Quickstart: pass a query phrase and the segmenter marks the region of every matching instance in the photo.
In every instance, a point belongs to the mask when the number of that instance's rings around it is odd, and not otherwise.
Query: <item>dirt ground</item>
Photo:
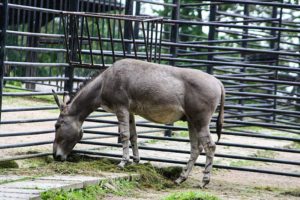
[[[164,191],[142,191],[138,190],[129,197],[108,196],[106,199],[110,200],[133,199],[149,199],[153,200],[160,199],[170,193],[177,191],[197,191],[199,190],[211,193],[223,199],[267,199],[284,200],[289,199],[294,200],[300,197],[282,194],[286,191],[291,191],[300,188],[300,178],[271,175],[246,172],[223,170],[214,170],[210,185],[205,189],[198,188],[202,178],[202,168],[195,167],[189,178],[182,186],[175,189]],[[3,113],[2,119],[5,121],[43,118],[47,119],[54,118],[50,121],[37,123],[25,123],[0,125],[0,133],[6,133],[23,132],[45,130],[54,130],[55,119],[58,115],[58,111],[28,111],[24,112]],[[239,161],[231,159],[219,158],[215,158],[215,163],[225,165],[257,168],[262,169],[270,169],[278,171],[300,173],[300,167],[295,165],[287,165],[248,161]],[[300,155],[295,153],[271,153],[267,151],[259,151],[254,149],[238,148],[234,147],[218,146],[216,153],[228,154],[232,153],[245,156],[253,156],[260,155],[272,158],[277,158],[283,160],[287,160],[300,161]],[[272,147],[285,147],[291,145],[291,142],[232,136],[224,135],[221,140],[223,142],[257,145],[266,145]],[[43,134],[27,136],[7,137],[0,137],[0,146],[12,144],[45,141],[53,142],[54,136],[53,132],[48,134]],[[28,153],[28,151],[51,152],[51,144],[33,147],[1,149],[0,154],[0,158],[6,158],[17,155]],[[139,146],[167,148],[185,150],[189,150],[189,144],[181,142],[160,142],[153,140],[139,139]],[[140,155],[144,157],[155,157],[177,160],[188,160],[188,154],[178,154],[140,150]],[[49,106],[49,104],[42,102],[32,102],[32,100],[15,98],[13,99],[4,99],[4,108],[10,108],[22,105],[24,107],[29,106]],[[77,149],[90,149],[113,153],[121,154],[121,150],[117,148],[108,148],[81,144],[76,146]],[[117,138],[108,138],[104,139],[98,139],[95,141],[108,142],[116,142]],[[117,132],[117,127],[100,128],[99,130]],[[267,132],[270,130],[261,130],[265,133],[276,135],[281,135],[286,134],[278,131],[272,132]],[[85,123],[85,126],[95,126],[95,123]],[[204,162],[204,156],[200,156],[198,162]],[[85,137],[95,137],[95,135],[85,134]],[[144,128],[138,128],[138,131],[149,130]],[[153,163],[155,164],[164,165],[160,163]]]
[[[255,173],[224,170],[215,171],[211,183],[204,189],[200,188],[202,173],[200,168],[196,167],[191,174],[188,180],[180,186],[174,189],[162,191],[146,190],[138,190],[131,194],[130,197],[122,197],[111,195],[107,196],[104,200],[160,200],[172,193],[176,192],[197,191],[203,191],[214,195],[224,200],[294,200],[298,200],[300,196],[295,196],[287,194],[284,192],[297,190],[299,195],[300,178],[289,178],[273,175],[268,175]]]

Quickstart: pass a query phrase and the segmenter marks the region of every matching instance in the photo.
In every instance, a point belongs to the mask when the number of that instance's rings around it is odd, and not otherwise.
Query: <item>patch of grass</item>
[[[287,190],[283,192],[279,193],[282,195],[288,195],[298,197],[300,197],[300,188],[296,188],[298,189]]]
[[[259,150],[251,156],[255,157],[268,158],[275,158],[277,154],[276,152],[268,150]]]
[[[43,158],[27,159],[22,168],[22,173],[28,175],[40,175],[63,174],[80,174],[94,176],[101,175],[102,172],[126,172],[130,174],[137,174],[141,175],[140,182],[141,187],[147,188],[151,188],[159,190],[175,187],[175,185],[172,180],[178,177],[181,169],[175,167],[174,169],[170,168],[163,169],[155,167],[149,163],[133,165],[129,165],[122,169],[118,168],[117,165],[119,162],[118,160],[103,158],[100,159],[82,156],[76,156],[74,155],[69,157],[67,162],[54,162],[51,157],[47,158]]]
[[[0,169],[4,169],[15,168],[19,168],[19,167],[16,161],[12,160],[8,160],[10,161],[0,161]]]
[[[176,123],[175,121],[175,126],[187,127],[187,122],[183,121],[177,121]]]
[[[188,137],[189,135],[188,131],[176,131],[178,132],[174,132],[174,136],[177,137]],[[183,127],[187,127],[187,122],[185,121],[177,121],[176,123],[175,121],[175,126]]]
[[[21,98],[25,99],[32,100],[40,102],[50,103],[54,104],[55,102],[53,95],[39,95],[34,96],[26,96]],[[2,91],[6,92],[11,93],[9,92],[13,93],[18,92],[18,93],[23,92],[28,92],[24,90],[23,91],[20,87],[20,89],[14,88],[4,88],[4,90]],[[20,97],[14,97],[12,98],[11,96],[12,99],[18,98]]]
[[[179,131],[181,132],[177,132],[173,135],[176,137],[189,137],[189,132],[187,131]]]
[[[171,167],[159,168],[158,170],[159,174],[160,174],[169,179],[175,181],[180,175],[182,171],[182,167],[178,167],[174,166],[175,167]]]
[[[54,190],[45,192],[41,194],[41,199],[46,200],[66,200],[75,199],[79,200],[80,199],[91,200],[100,199],[105,196],[106,193],[107,195],[107,191],[103,188],[98,186],[89,186],[81,190],[77,189],[78,190],[63,191],[65,190]]]
[[[293,142],[290,144],[285,146],[286,148],[293,149],[300,149],[300,142]]]
[[[262,132],[266,131],[266,129],[261,127],[255,126],[248,126],[246,127],[240,127],[232,128],[232,130],[239,131],[249,131],[259,133],[264,133]],[[267,129],[268,131],[270,130],[268,129]]]
[[[189,191],[187,192],[177,192],[167,196],[162,200],[221,200],[218,197],[208,193],[202,192]]]
[[[229,165],[233,167],[237,167],[248,166],[252,166],[256,164],[256,163],[255,161],[243,160],[238,160],[234,161],[230,162],[230,163]]]
[[[268,186],[255,186],[254,189],[257,190],[261,190],[266,191],[275,192],[280,190],[280,188]]]
[[[82,189],[73,189],[68,191],[60,190],[52,190],[42,193],[41,198],[44,200],[64,200],[77,199],[88,200],[103,199],[103,197],[109,193],[119,196],[127,196],[131,194],[130,190],[131,191],[134,190],[138,185],[138,183],[136,182],[125,180],[117,180],[113,181],[104,181],[99,184],[100,185],[87,186],[86,188]]]
[[[140,174],[141,177],[140,182],[141,186],[147,188],[152,188],[158,190],[175,187],[175,185],[172,180],[171,180],[164,176],[161,168],[157,168],[152,165],[149,163],[144,163],[146,164],[130,165],[126,167],[125,167],[124,171],[127,172],[137,173]]]
[[[145,140],[144,144],[155,144],[160,141],[155,139],[151,139],[146,141]]]

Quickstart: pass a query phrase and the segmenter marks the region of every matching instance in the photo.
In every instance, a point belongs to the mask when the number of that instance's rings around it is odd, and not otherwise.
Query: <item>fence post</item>
[[[0,34],[0,48],[1,46],[0,53],[0,121],[1,123],[2,109],[2,98],[4,83],[3,77],[4,77],[5,66],[4,62],[5,56],[5,51],[6,37],[6,33],[8,17],[8,2],[7,0],[3,0],[2,6],[0,10],[0,16],[2,20],[0,20],[1,33]]]
[[[176,4],[176,7],[173,7],[171,19],[174,20],[178,20],[180,17],[180,0],[173,0],[172,4]],[[170,41],[173,43],[177,43],[178,41],[178,35],[179,25],[177,24],[173,24],[171,28]],[[171,46],[170,49],[170,54],[173,56],[171,57],[176,57],[177,53],[177,49],[176,46]],[[172,130],[168,129],[169,130],[165,130],[164,135],[168,137],[171,137],[172,133]],[[175,61],[171,60],[170,62],[169,60],[169,65],[174,66],[175,66]],[[169,125],[174,125],[172,124],[166,124]]]
[[[211,4],[210,7],[210,9],[209,22],[216,21],[216,17],[217,5],[213,4]],[[215,39],[216,27],[214,26],[209,26],[208,41],[214,40]],[[207,73],[212,74],[213,74],[213,67],[212,65],[208,65],[207,69]],[[207,58],[209,60],[213,60],[213,55],[211,54],[209,54]],[[208,52],[213,52],[214,50],[209,49]]]
[[[41,25],[40,21],[42,20],[41,17],[41,13],[38,11],[30,11],[28,22],[28,32],[35,33],[39,33],[41,30]],[[27,41],[27,46],[30,47],[38,47],[39,45],[39,37],[33,36],[28,36]],[[25,75],[28,77],[33,77],[37,76],[37,68],[32,66],[27,66],[25,70]],[[26,55],[26,61],[29,62],[37,62],[38,59],[37,54],[38,56],[37,52],[27,52]],[[35,90],[36,86],[36,83],[25,82],[25,87],[28,89]],[[33,7],[38,7],[37,1],[33,1],[32,3],[31,1]],[[47,25],[47,22],[44,24]]]
[[[70,49],[69,47],[70,53],[70,60],[73,61],[78,59],[77,56],[78,43],[78,41],[74,39],[75,37],[75,31],[76,24],[75,26],[76,20],[74,15],[71,15],[70,18],[69,24],[70,36],[69,41]],[[65,68],[65,77],[68,77],[68,81],[67,79],[65,83],[64,89],[66,92],[67,90],[70,95],[73,91],[74,73],[74,67],[71,63],[69,66]],[[69,1],[68,10],[71,11],[79,11],[79,0],[75,0],[73,1]],[[68,24],[65,25],[68,26]]]
[[[249,16],[249,6],[248,4],[244,4],[244,16]],[[242,39],[248,39],[248,28],[244,28],[243,30],[243,34]],[[243,48],[247,48],[248,46],[248,42],[243,40],[241,45]],[[244,67],[240,69],[241,74],[242,73],[245,73],[247,71],[246,67]],[[246,54],[248,53],[243,53],[242,51],[241,56],[243,57],[244,63],[246,60]],[[244,20],[243,25],[247,26],[249,23],[245,20],[248,18],[244,18]],[[239,100],[239,105],[243,105],[244,104],[244,100]],[[244,92],[244,89],[242,88],[238,91],[240,92]],[[239,120],[243,121],[244,118],[243,117],[239,117]],[[243,109],[240,109],[239,112],[241,114],[243,113]],[[244,82],[245,81],[240,81],[240,84],[243,84]]]
[[[276,37],[276,41],[272,41],[270,45],[271,50],[279,51],[280,49],[281,31],[279,30],[277,31],[271,31],[271,35],[275,37]],[[272,14],[272,18],[277,18],[278,16],[277,6],[273,6]],[[278,25],[277,27],[281,27],[282,23],[282,8],[280,8],[279,19]],[[277,100],[275,97],[273,100],[273,109],[277,109]],[[274,64],[277,66],[279,65],[279,55],[276,55],[276,60]],[[278,90],[277,84],[274,84],[274,90],[273,94],[276,95],[277,95],[277,88]],[[275,80],[278,80],[278,70],[275,70]],[[273,113],[273,122],[276,122],[276,113]],[[272,27],[276,27],[276,26],[275,23],[272,23]]]
[[[126,20],[125,19],[124,30],[124,39],[129,39],[127,40],[131,39],[132,31],[132,21]],[[125,15],[133,15],[133,0],[126,0],[125,9]],[[130,42],[125,42],[125,51],[130,54],[131,52],[131,46]],[[120,31],[122,31],[121,29]]]

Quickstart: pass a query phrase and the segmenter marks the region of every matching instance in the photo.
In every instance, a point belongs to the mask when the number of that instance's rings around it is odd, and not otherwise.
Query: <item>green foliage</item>
[[[300,197],[300,190],[298,187],[297,189],[287,190],[283,192],[279,193],[283,195],[288,195],[298,197]]]
[[[276,158],[274,157],[278,154],[276,152],[268,150],[258,150],[253,156],[253,157],[268,158]]]
[[[19,167],[16,161],[10,160],[8,161],[0,161],[0,169],[17,168]]]
[[[34,96],[28,96],[18,98],[20,99],[24,99],[33,100],[37,102],[41,102],[54,104],[55,102],[53,95],[36,95]],[[13,88],[4,88],[3,92],[27,92],[24,90],[22,90],[22,88],[18,86],[19,87],[15,87],[12,85],[6,85],[9,86],[13,86]],[[14,100],[19,97],[13,97],[12,99]],[[5,98],[9,98],[11,97],[7,97]]]
[[[248,166],[252,166],[256,164],[256,163],[255,161],[245,160],[238,160],[234,161],[230,162],[230,163],[229,165],[233,167],[237,167]]]
[[[79,190],[77,189],[68,191],[60,190],[54,190],[45,192],[41,194],[41,199],[46,200],[70,200],[70,199],[74,200],[78,200],[82,199],[87,200],[92,200],[99,199],[102,197],[104,197],[107,192],[105,189],[99,186],[89,186],[81,190]]]
[[[182,167],[167,167],[163,168],[159,168],[158,170],[159,174],[163,175],[165,177],[174,181],[179,177],[182,171]]]
[[[202,192],[189,191],[187,192],[180,192],[174,193],[170,195],[163,199],[164,200],[221,200],[218,197],[208,193]]]
[[[60,190],[53,190],[42,193],[41,197],[42,197],[43,200],[67,200],[71,199],[78,200],[82,199],[83,200],[89,200],[102,199],[106,194],[111,193],[118,196],[126,196],[133,190],[137,187],[138,183],[133,181],[124,180],[120,179],[122,180],[108,181],[103,181],[98,185],[88,186],[83,189],[73,189],[68,191]]]
[[[271,191],[272,192],[280,190],[279,188],[268,186],[257,186],[253,188],[256,190]]]
[[[300,149],[300,142],[293,142],[290,144],[285,146],[286,148],[295,149]]]

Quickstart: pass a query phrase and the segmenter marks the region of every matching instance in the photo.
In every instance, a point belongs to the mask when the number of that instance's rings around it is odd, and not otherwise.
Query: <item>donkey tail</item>
[[[224,110],[225,94],[225,90],[223,85],[221,82],[221,100],[219,109],[219,113],[216,123],[216,132],[217,134],[218,138],[217,142],[218,140],[219,142],[221,135],[224,119]]]

